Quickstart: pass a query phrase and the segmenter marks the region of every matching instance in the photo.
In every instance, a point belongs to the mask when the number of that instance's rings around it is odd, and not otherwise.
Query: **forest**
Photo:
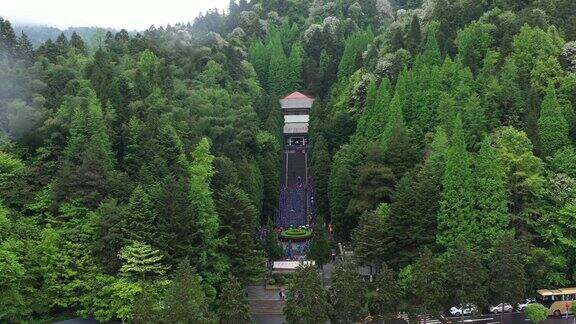
[[[314,269],[300,269],[290,284],[285,314],[289,323],[350,322],[365,316],[384,319],[404,311],[408,315],[439,314],[455,303],[485,304],[518,301],[540,289],[576,286],[576,1],[568,0],[231,0],[227,12],[210,11],[181,24],[150,28],[142,32],[108,31],[96,41],[65,33],[34,46],[25,32],[16,33],[9,20],[0,17],[0,323],[48,322],[71,315],[132,323],[253,323],[242,287],[266,278],[266,262],[283,256],[273,226],[277,213],[280,180],[283,118],[278,100],[296,89],[316,98],[310,117],[311,162],[318,202],[318,217],[311,254],[319,266],[328,262],[331,246],[339,241],[354,252],[354,259],[336,268],[331,289],[324,290]],[[354,267],[365,264],[380,269],[373,282],[363,282]],[[325,235],[329,223],[335,237]]]

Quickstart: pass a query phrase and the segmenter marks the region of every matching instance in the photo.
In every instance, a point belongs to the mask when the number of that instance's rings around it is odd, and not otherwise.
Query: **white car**
[[[503,306],[501,302],[500,304],[494,306],[490,306],[489,309],[490,313],[492,313],[494,314],[502,312],[502,307],[504,310],[504,312],[511,312],[515,309],[508,303],[504,303],[504,305]]]
[[[534,298],[527,298],[517,304],[517,309],[520,311],[524,311],[525,309],[528,305],[536,303],[536,299]]]
[[[478,313],[478,309],[475,305],[471,304],[468,304],[464,305],[464,307],[460,304],[455,306],[451,307],[449,311],[451,315],[456,316],[466,315],[470,315]]]

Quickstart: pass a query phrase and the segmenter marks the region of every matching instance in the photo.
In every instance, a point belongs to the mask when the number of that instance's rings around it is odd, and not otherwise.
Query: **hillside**
[[[13,28],[8,20],[0,21],[0,322],[49,321],[69,312],[106,321],[145,323],[251,322],[246,299],[241,292],[242,285],[270,280],[264,261],[285,258],[274,226],[279,213],[284,119],[278,100],[296,90],[316,99],[310,111],[310,163],[314,179],[316,216],[310,257],[328,263],[331,245],[340,242],[354,250],[354,264],[342,261],[335,269],[330,290],[325,292],[315,271],[301,268],[288,283],[287,320],[292,323],[352,321],[368,315],[385,319],[401,313],[436,316],[454,304],[516,302],[541,289],[576,286],[576,2],[569,0],[256,0],[231,2],[227,15],[211,11],[190,23],[151,29],[138,33],[87,29],[62,32],[47,28]],[[367,264],[378,270],[375,283],[364,283],[354,266]]]

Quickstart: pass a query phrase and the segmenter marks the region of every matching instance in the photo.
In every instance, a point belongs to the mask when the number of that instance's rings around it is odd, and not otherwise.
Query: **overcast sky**
[[[200,13],[215,8],[226,10],[230,0],[0,0],[0,16],[8,19],[14,23],[40,24],[52,26],[64,29],[71,26],[87,26],[110,27],[118,29],[139,30],[147,29],[152,23],[156,26],[192,21]]]

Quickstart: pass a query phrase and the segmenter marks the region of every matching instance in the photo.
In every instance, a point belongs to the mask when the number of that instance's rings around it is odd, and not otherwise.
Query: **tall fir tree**
[[[253,319],[250,310],[249,304],[244,292],[244,290],[240,282],[234,276],[229,276],[227,280],[222,284],[221,293],[218,302],[218,319],[221,324],[230,323],[248,324],[253,323]]]
[[[331,308],[327,294],[322,285],[320,277],[316,268],[311,266],[298,267],[292,281],[288,285],[287,302],[284,311],[286,318],[289,323],[322,323],[328,321]]]
[[[231,271],[241,282],[246,283],[254,281],[262,277],[264,271],[263,266],[264,257],[262,251],[258,251],[255,240],[258,227],[258,217],[257,212],[246,193],[241,189],[233,185],[228,185],[224,189],[218,202],[218,206],[221,222],[221,236],[225,238],[226,243],[222,248],[230,260]]]
[[[71,101],[73,105],[73,113],[70,127],[68,143],[64,153],[65,158],[57,187],[57,197],[60,201],[80,198],[90,207],[96,207],[100,202],[107,195],[110,177],[114,169],[114,162],[109,135],[100,103],[93,90],[84,84],[77,97]]]
[[[546,156],[550,156],[557,150],[569,144],[570,143],[569,132],[569,126],[562,112],[562,109],[556,95],[556,91],[551,84],[547,89],[541,108],[540,116],[537,123],[539,137],[542,144],[542,153]]]
[[[485,137],[477,157],[474,181],[474,193],[476,221],[479,225],[480,235],[480,246],[482,251],[488,252],[492,250],[494,242],[497,242],[504,235],[509,223],[508,204],[508,198],[500,154],[492,145],[489,137]]]
[[[287,85],[287,90],[290,91],[294,90],[294,91],[303,89],[302,86],[302,77],[303,55],[303,50],[301,45],[296,41],[292,46],[289,57],[288,62],[288,75],[285,76],[290,79]]]
[[[210,322],[212,315],[209,310],[208,305],[208,300],[204,292],[202,285],[202,279],[190,265],[188,260],[184,259],[179,264],[174,277],[165,295],[164,302],[164,310],[163,319],[171,323],[203,323]]]
[[[315,229],[314,227],[312,242],[310,248],[309,255],[316,263],[319,267],[323,267],[329,261],[330,257],[330,244],[326,227],[324,220],[321,216],[317,218]]]
[[[359,273],[358,274],[357,266],[352,260],[347,260],[338,264],[334,270],[332,278],[332,284],[329,290],[333,312],[332,317],[335,322],[341,321],[347,323],[355,322],[359,317],[365,305],[366,299],[366,289]]]
[[[456,243],[460,241],[465,242],[469,245],[474,245],[477,241],[478,229],[477,224],[473,215],[473,180],[470,165],[469,153],[467,152],[461,120],[458,116],[454,125],[450,143],[450,147],[447,153],[446,167],[443,179],[443,191],[441,197],[438,219],[439,232],[437,238],[438,243],[449,249],[454,248]]]
[[[220,223],[210,186],[210,181],[214,175],[214,169],[213,164],[214,156],[210,154],[210,144],[207,138],[203,138],[198,144],[191,155],[192,159],[189,169],[190,173],[190,198],[191,204],[196,213],[197,217],[198,238],[199,244],[197,249],[195,261],[199,268],[202,276],[207,283],[213,285],[222,279],[222,275],[227,267],[226,262],[218,251],[221,242],[218,238],[218,231]]]

